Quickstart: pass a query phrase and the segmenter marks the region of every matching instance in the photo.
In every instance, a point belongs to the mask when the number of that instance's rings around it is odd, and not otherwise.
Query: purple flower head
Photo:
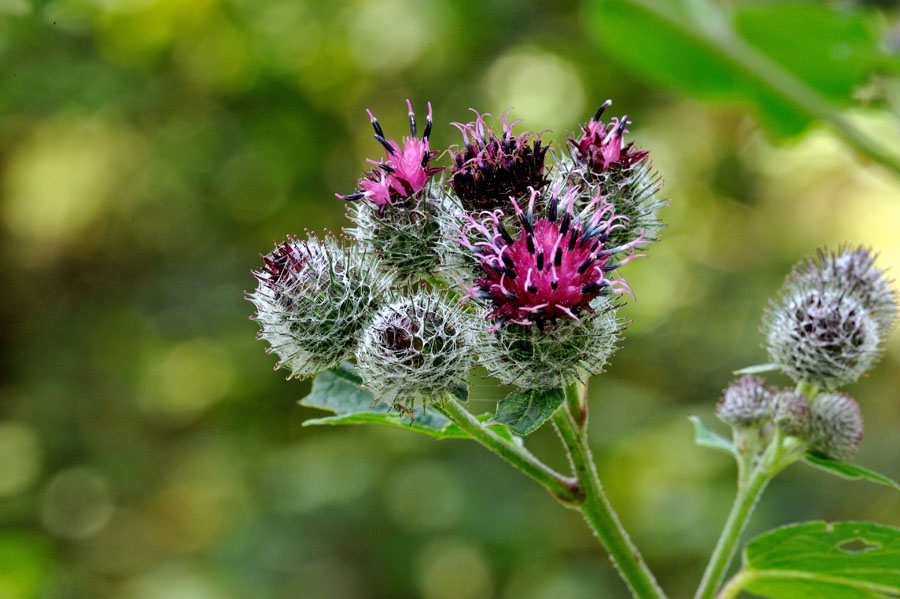
[[[569,137],[569,142],[575,147],[577,158],[589,166],[594,173],[601,173],[616,166],[625,167],[647,160],[648,152],[635,149],[633,142],[624,144],[624,134],[629,131],[625,128],[630,122],[625,115],[621,119],[613,117],[608,125],[599,120],[603,113],[611,104],[611,100],[606,100],[586,126],[581,124],[581,134],[580,138]]]
[[[424,188],[431,176],[443,169],[428,167],[429,163],[438,153],[429,149],[429,138],[432,127],[432,108],[429,101],[426,123],[422,138],[417,138],[417,125],[410,101],[407,99],[410,128],[410,136],[402,138],[402,146],[392,139],[386,137],[382,128],[372,113],[367,109],[366,111],[375,132],[374,137],[387,150],[387,157],[380,161],[367,160],[377,167],[366,173],[359,183],[359,191],[349,195],[334,194],[339,198],[349,201],[365,198],[376,206],[381,213],[388,205],[401,204]]]
[[[523,211],[514,198],[512,204],[521,226],[518,238],[513,238],[502,222],[502,211],[481,213],[487,217],[481,222],[472,217],[458,241],[470,249],[480,261],[484,275],[475,279],[471,295],[491,302],[493,309],[489,316],[497,319],[497,327],[508,320],[521,325],[541,324],[561,316],[578,320],[581,312],[592,312],[591,303],[597,297],[630,290],[623,278],[609,279],[609,273],[636,257],[632,249],[643,240],[639,239],[620,247],[608,247],[605,240],[620,225],[610,206],[597,196],[577,216],[573,211],[573,204],[580,188],[568,186],[561,195],[555,189],[542,217],[535,219],[534,205],[538,192],[532,189],[527,211]],[[631,255],[616,263],[612,263],[613,256],[629,250]],[[477,233],[481,240],[473,243],[470,239],[471,233]]]
[[[461,151],[451,152],[454,163],[451,167],[450,184],[467,212],[508,208],[509,197],[522,198],[530,189],[539,190],[547,184],[549,180],[543,175],[545,156],[549,146],[542,146],[540,135],[530,132],[514,135],[512,129],[520,121],[508,122],[509,111],[500,117],[502,129],[500,136],[483,121],[489,114],[479,114],[475,109],[476,120],[467,124],[452,123],[462,134],[465,146]]]

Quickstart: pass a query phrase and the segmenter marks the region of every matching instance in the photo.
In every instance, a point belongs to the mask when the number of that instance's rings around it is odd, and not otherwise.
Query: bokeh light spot
[[[349,27],[348,39],[350,51],[362,67],[376,71],[396,71],[411,65],[420,55],[428,43],[434,43],[434,29],[429,26],[433,21],[434,3],[411,0],[378,0],[365,3],[357,9]]]
[[[489,68],[484,85],[494,111],[500,111],[514,106],[514,117],[523,119],[532,130],[539,130],[546,128],[559,132],[575,129],[575,123],[582,118],[585,107],[585,91],[580,75],[571,63],[555,55],[532,46],[517,47],[501,57]]]
[[[486,557],[479,548],[467,540],[460,538],[454,538],[436,541],[425,548],[418,561],[418,570],[421,596],[425,599],[482,599],[493,595],[493,586],[491,570]]]
[[[103,212],[112,199],[115,184],[123,170],[130,167],[135,149],[135,140],[131,134],[96,118],[85,118],[74,115],[65,115],[45,123],[36,130],[30,140],[21,145],[9,159],[5,181],[5,201],[2,206],[2,217],[5,224],[14,234],[29,241],[40,252],[46,253],[78,238]]]
[[[45,529],[56,535],[73,539],[84,539],[96,534],[108,523],[112,515],[114,505],[108,481],[99,474],[87,468],[77,467],[58,472],[45,486],[40,499],[40,517]]]
[[[151,571],[141,575],[126,584],[121,595],[124,599],[225,599],[232,596],[224,591],[221,585],[213,576],[185,563],[171,562],[162,565]]]
[[[232,366],[228,357],[223,351],[205,340],[193,340],[180,343],[172,347],[161,356],[151,359],[144,377],[144,391],[139,397],[139,405],[148,412],[179,420],[190,420],[224,397],[231,388],[233,380]]]

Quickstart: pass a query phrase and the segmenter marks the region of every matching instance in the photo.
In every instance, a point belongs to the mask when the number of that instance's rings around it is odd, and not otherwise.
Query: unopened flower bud
[[[810,403],[805,394],[788,389],[784,389],[775,394],[772,402],[773,406],[773,420],[776,425],[784,434],[804,439],[808,437],[811,423],[811,412]]]
[[[885,276],[885,271],[875,267],[875,258],[869,249],[862,247],[853,248],[845,247],[836,252],[830,252],[821,247],[816,258],[806,258],[795,269],[793,275],[798,281],[814,287],[824,287],[842,290],[857,297],[866,304],[872,316],[878,322],[884,337],[892,328],[898,315],[897,295],[891,286],[891,282]]]
[[[863,422],[859,407],[856,401],[846,394],[819,394],[811,403],[811,447],[834,460],[849,460],[854,457],[863,438]]]
[[[286,367],[296,379],[310,377],[338,364],[352,355],[364,324],[375,304],[386,290],[388,284],[378,272],[375,259],[353,247],[343,249],[331,235],[321,241],[312,235],[306,242],[290,237],[264,258],[264,267],[252,273],[259,282],[256,291],[246,296],[258,309],[253,319],[262,327],[257,337],[268,342],[270,351],[276,353],[280,359],[276,367]]]
[[[357,351],[357,368],[365,387],[371,391],[377,400],[413,408],[417,405],[439,400],[449,391],[465,386],[467,373],[472,361],[472,332],[470,322],[459,306],[451,303],[435,292],[420,292],[413,296],[400,298],[382,307],[367,327]]]
[[[764,328],[766,333],[767,348],[773,361],[781,365],[782,370],[796,380],[805,380],[832,389],[855,381],[879,359],[884,329],[876,319],[869,303],[850,289],[841,288],[810,278],[790,278],[780,296],[767,311]]]
[[[716,409],[716,413],[719,418],[731,426],[745,428],[762,425],[771,418],[773,393],[771,388],[766,385],[766,381],[760,377],[753,375],[745,375],[731,384],[725,389]]]

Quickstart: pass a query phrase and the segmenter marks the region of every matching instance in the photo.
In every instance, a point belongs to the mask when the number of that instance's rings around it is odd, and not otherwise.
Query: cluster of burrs
[[[776,367],[793,379],[797,387],[779,390],[768,386],[763,378],[747,374],[727,388],[717,408],[718,416],[737,430],[758,432],[756,438],[768,439],[776,432],[800,442],[799,446],[833,459],[846,460],[855,456],[863,435],[863,423],[859,406],[853,398],[837,389],[855,381],[874,365],[880,356],[884,340],[893,327],[897,312],[897,297],[883,271],[876,268],[874,258],[866,248],[843,248],[834,253],[821,249],[817,256],[804,259],[794,267],[778,296],[766,311],[764,326],[768,351]]]
[[[476,362],[503,382],[527,389],[559,388],[601,371],[615,348],[623,325],[616,313],[621,295],[632,291],[617,269],[644,251],[662,227],[656,212],[666,202],[659,196],[660,180],[651,167],[648,153],[624,142],[628,118],[601,121],[606,102],[558,156],[534,132],[513,133],[517,123],[502,115],[496,130],[489,125],[490,115],[477,113],[473,123],[453,123],[462,133],[462,146],[448,149],[451,164],[448,168],[432,166],[439,153],[431,148],[432,106],[420,138],[411,104],[407,100],[410,135],[395,142],[368,110],[371,125],[384,153],[361,178],[354,193],[337,196],[346,201],[353,226],[346,229],[348,239],[287,239],[264,258],[265,266],[255,273],[260,285],[248,298],[256,305],[260,333],[293,376],[305,379],[352,358],[365,385],[377,398],[407,410],[465,386],[466,375]]]

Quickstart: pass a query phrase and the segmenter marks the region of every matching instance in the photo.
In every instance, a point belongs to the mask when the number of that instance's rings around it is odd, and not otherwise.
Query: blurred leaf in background
[[[372,108],[392,136],[406,127],[405,98],[435,104],[435,147],[459,143],[450,122],[470,119],[468,108],[512,114],[557,146],[607,98],[633,121],[630,138],[650,150],[673,204],[661,214],[669,224],[651,259],[633,261],[624,271],[638,298],[625,308],[632,323],[606,374],[592,383],[592,439],[613,501],[673,597],[692,591],[732,498],[731,458],[693,446],[689,413],[710,421],[716,398],[735,368],[765,361],[758,329],[762,309],[791,264],[819,245],[851,240],[882,252],[878,263],[900,273],[900,180],[878,162],[859,160],[861,148],[835,122],[848,123],[884,152],[898,149],[897,10],[894,3],[715,3],[592,0],[588,2],[352,0],[328,3],[299,0],[8,0],[0,3],[0,500],[0,595],[47,598],[230,599],[424,597],[541,599],[619,597],[621,584],[583,525],[519,475],[466,444],[382,427],[301,427],[322,412],[297,405],[310,384],[283,380],[258,342],[242,292],[255,284],[248,272],[285,234],[344,227],[343,204],[331,194],[350,190],[377,149],[363,109]],[[762,503],[752,534],[792,520],[855,518],[900,525],[897,493],[798,468],[789,470]],[[868,428],[858,461],[896,480],[900,450],[900,336],[893,335],[882,367],[849,391],[860,400]],[[721,39],[735,39],[826,102],[827,116],[806,109],[720,51]],[[490,412],[507,393],[477,379],[469,401],[475,413]],[[528,440],[538,454],[558,442],[552,433],[537,431]]]

